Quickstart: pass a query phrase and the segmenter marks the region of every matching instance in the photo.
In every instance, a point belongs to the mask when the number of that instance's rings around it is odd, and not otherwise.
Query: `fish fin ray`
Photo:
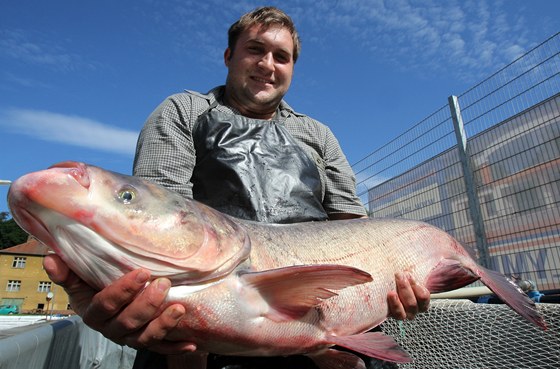
[[[322,301],[337,295],[333,290],[339,290],[351,286],[370,282],[372,279],[370,274],[359,269],[341,265],[308,265],[287,267],[264,271],[240,274],[240,277],[247,286],[257,289],[262,297],[266,300],[272,310],[268,317],[274,320],[281,321],[301,318],[313,307],[317,305]]]
[[[335,344],[371,357],[387,361],[401,363],[406,363],[412,361],[407,352],[402,349],[392,337],[387,335],[382,332],[368,332],[360,334],[347,336],[333,336],[329,337],[328,341]]]
[[[444,259],[435,266],[426,279],[425,286],[431,293],[437,293],[449,291],[463,287],[481,278],[479,275],[466,267],[459,261],[451,259]]]
[[[471,267],[464,266],[460,261],[449,259],[443,259],[432,271],[428,276],[425,285],[428,290],[433,293],[443,292],[453,290],[467,285],[479,279],[505,303],[525,319],[546,330],[547,326],[541,314],[537,311],[535,302],[526,295],[516,284],[501,273],[483,267],[476,264]]]
[[[320,369],[338,369],[342,368],[353,369],[366,369],[366,365],[362,359],[356,355],[352,353],[343,351],[339,351],[334,349],[329,349],[319,354],[310,354],[308,355],[313,361]]]
[[[536,308],[535,302],[524,293],[518,285],[501,273],[481,267],[480,266],[481,281],[501,299],[505,303],[525,319],[546,330],[547,326],[542,316]]]

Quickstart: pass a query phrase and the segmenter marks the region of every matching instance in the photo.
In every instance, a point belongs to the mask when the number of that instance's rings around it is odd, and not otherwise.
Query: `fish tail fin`
[[[547,326],[543,318],[536,308],[535,302],[526,295],[516,284],[501,273],[481,267],[479,267],[479,274],[483,283],[491,290],[505,303],[525,319],[546,330]]]
[[[332,336],[328,338],[329,342],[363,354],[372,357],[387,361],[401,363],[407,363],[412,361],[408,353],[401,348],[393,338],[381,332],[367,332],[365,333],[347,336]]]
[[[449,291],[465,286],[479,279],[505,303],[520,315],[529,321],[546,330],[546,324],[536,308],[534,301],[529,298],[516,284],[501,273],[488,269],[478,265],[471,260],[443,259],[430,273],[425,282],[425,286],[431,293],[435,293]]]

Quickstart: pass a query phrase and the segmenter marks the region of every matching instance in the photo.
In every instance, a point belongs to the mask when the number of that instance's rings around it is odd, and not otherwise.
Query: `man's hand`
[[[410,274],[406,273],[395,273],[397,290],[389,292],[387,298],[389,309],[388,316],[399,320],[414,319],[417,314],[428,310],[430,301],[430,292],[423,286],[418,284]]]
[[[164,301],[170,286],[170,281],[164,278],[156,279],[146,286],[150,278],[149,272],[142,269],[133,271],[125,275],[111,285],[98,292],[88,285],[69,269],[67,265],[56,255],[48,255],[44,261],[44,268],[53,282],[62,286],[69,295],[72,308],[80,315],[85,323],[116,343],[136,348],[145,348],[163,354],[176,354],[193,351],[197,348],[190,342],[170,341],[165,340],[166,335],[176,327],[185,313],[185,308],[179,304],[174,304],[163,308]]]

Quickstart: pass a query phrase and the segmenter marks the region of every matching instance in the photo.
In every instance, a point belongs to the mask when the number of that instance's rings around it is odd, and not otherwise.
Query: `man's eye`
[[[289,57],[285,55],[277,55],[275,58],[277,61],[284,64],[284,63],[288,63],[290,61],[290,57]]]
[[[124,189],[120,191],[119,190],[118,197],[120,199],[123,204],[129,204],[136,198],[136,194],[134,190],[132,189]]]
[[[255,46],[250,46],[249,48],[248,46],[248,51],[252,53],[255,53],[256,54],[261,52],[263,48]]]

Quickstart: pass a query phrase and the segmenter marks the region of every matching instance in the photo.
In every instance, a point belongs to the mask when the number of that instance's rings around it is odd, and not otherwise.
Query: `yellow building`
[[[20,313],[34,313],[71,314],[68,297],[63,288],[51,282],[42,265],[44,257],[51,252],[46,246],[30,237],[26,243],[0,250],[0,304],[18,305]]]

